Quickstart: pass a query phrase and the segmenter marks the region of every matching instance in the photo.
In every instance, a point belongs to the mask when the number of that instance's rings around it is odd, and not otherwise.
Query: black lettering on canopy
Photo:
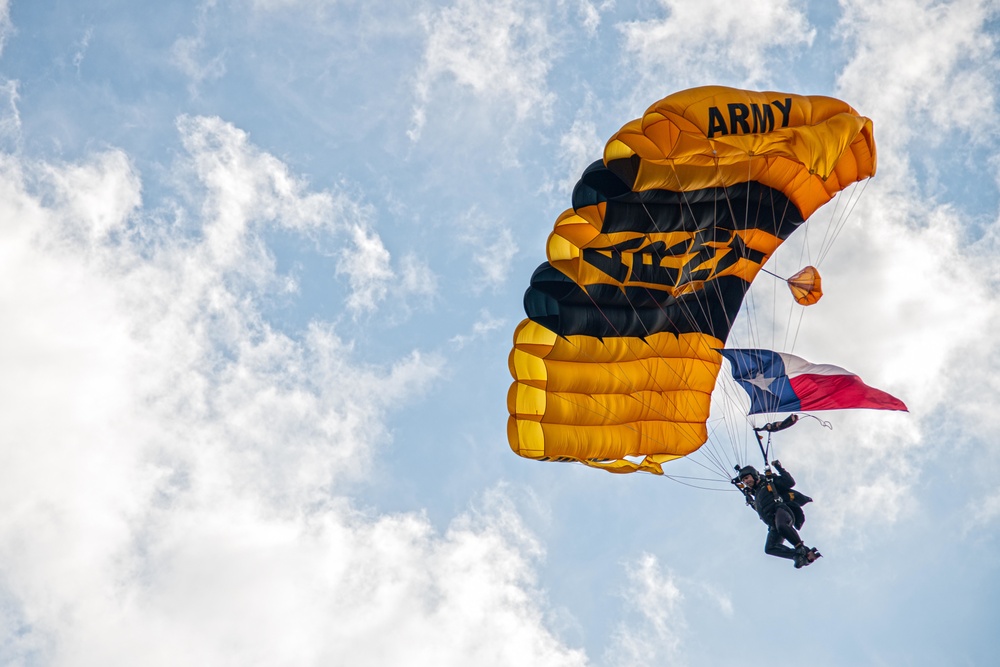
[[[782,122],[781,127],[787,127],[789,123],[792,103],[791,97],[786,97],[783,103],[775,99],[771,104],[778,108],[782,115]]]
[[[713,106],[708,108],[708,118],[709,120],[707,133],[707,137],[712,138],[717,132],[723,135],[730,134],[722,114],[718,108]]]
[[[598,248],[583,248],[583,255],[584,261],[621,283],[625,283],[629,273],[629,267],[623,260],[623,253],[631,252],[643,245],[645,239],[637,238],[610,246]]]
[[[632,283],[644,283],[668,286],[674,286],[677,282],[680,272],[675,268],[663,267],[660,260],[665,256],[666,244],[662,242],[655,242],[635,253],[632,259],[632,271],[628,281]]]
[[[743,257],[759,264],[766,258],[764,253],[747,248],[739,235],[730,230],[716,228],[696,231],[689,239],[668,248],[663,241],[654,241],[644,245],[642,239],[634,239],[607,247],[583,249],[583,260],[624,286],[637,284],[656,285],[670,291],[694,281],[710,280],[721,271],[732,266]],[[693,257],[680,269],[663,265],[663,258],[693,252]]]
[[[768,104],[729,103],[727,107],[728,113],[728,125],[725,117],[718,107],[708,107],[708,120],[707,137],[712,138],[717,135],[764,133],[772,131],[775,127],[774,107],[778,109],[782,116],[781,127],[789,126],[792,99],[788,97],[783,100],[775,100]]]
[[[525,313],[531,320],[561,336],[586,335],[600,338],[616,336],[648,336],[655,333],[707,333],[724,341],[738,313],[755,267],[729,274],[743,259],[761,266],[768,253],[746,247],[742,240],[746,231],[756,229],[784,240],[802,223],[801,214],[783,193],[754,182],[682,192],[663,190],[632,192],[593,190],[594,180],[578,183],[573,202],[584,206],[607,202],[601,233],[609,235],[626,233],[629,240],[602,248],[583,249],[581,258],[602,275],[569,276],[547,262],[534,271],[524,298]],[[607,181],[620,177],[623,183],[634,181],[638,159],[613,159],[606,167],[599,163],[590,170],[608,169]],[[638,267],[635,278],[656,277],[658,282],[629,281],[633,266]],[[728,130],[726,117],[716,110],[719,131]],[[764,119],[758,127],[768,127],[767,111],[761,111]],[[771,108],[792,110],[789,102]]]
[[[746,104],[738,103],[728,103],[730,126],[730,132],[737,134],[748,134],[751,132],[749,124],[747,120],[750,114],[749,108]]]
[[[771,105],[755,105],[751,106],[753,117],[753,133],[764,132],[764,133],[774,130],[774,114]]]

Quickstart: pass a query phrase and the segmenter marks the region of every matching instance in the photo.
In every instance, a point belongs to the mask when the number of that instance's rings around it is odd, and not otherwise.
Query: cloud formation
[[[658,0],[667,16],[663,18],[634,21],[619,24],[629,64],[635,68],[640,79],[658,89],[661,81],[670,80],[672,89],[677,90],[692,86],[726,82],[753,87],[772,79],[771,67],[775,50],[804,47],[810,44],[816,34],[798,1],[788,0],[764,3],[736,4],[721,0],[706,0],[698,2],[684,2],[680,0]],[[638,85],[637,90],[648,89],[648,85]]]
[[[334,192],[312,192],[277,159],[256,149],[240,130],[215,118],[185,117],[177,123],[188,155],[173,175],[187,190],[168,213],[143,210],[140,177],[125,154],[111,149],[74,164],[35,163],[10,155],[0,156],[0,212],[3,216],[0,311],[19,314],[0,332],[0,349],[10,351],[0,388],[8,418],[0,451],[0,562],[3,566],[0,661],[7,663],[84,664],[489,664],[582,665],[582,653],[566,648],[544,628],[533,566],[543,552],[498,491],[484,496],[440,535],[421,514],[372,515],[355,507],[338,489],[365,474],[389,441],[381,422],[391,408],[421,393],[440,371],[440,361],[415,351],[384,368],[352,362],[351,348],[328,323],[314,322],[298,337],[277,332],[262,314],[261,301],[280,281],[263,235],[273,225],[319,234],[340,234],[337,213],[347,210]]]
[[[554,99],[546,84],[552,53],[545,12],[532,3],[516,0],[482,3],[471,0],[456,0],[455,4],[421,15],[427,37],[422,63],[415,85],[416,101],[413,124],[408,133],[413,141],[419,140],[436,89],[444,87],[440,79],[452,81],[482,103],[497,108],[499,116],[522,120],[530,116],[545,116]]]

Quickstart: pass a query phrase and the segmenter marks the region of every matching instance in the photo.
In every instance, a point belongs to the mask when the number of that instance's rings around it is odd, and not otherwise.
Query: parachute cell
[[[876,162],[871,123],[846,104],[830,98],[706,87],[673,94],[650,107],[642,118],[629,122],[607,142],[604,158],[587,168],[573,191],[572,207],[559,216],[547,244],[547,261],[534,272],[524,300],[527,317],[516,329],[509,365],[514,380],[508,396],[508,438],[513,451],[531,459],[575,461],[617,472],[663,472],[659,464],[697,450],[706,441],[710,400],[721,363],[720,354],[747,290],[766,260],[797,227],[844,186],[872,176]],[[818,300],[818,277],[796,277],[797,298]]]

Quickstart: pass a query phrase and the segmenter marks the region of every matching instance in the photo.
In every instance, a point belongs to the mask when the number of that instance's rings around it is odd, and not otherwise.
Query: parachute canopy
[[[807,266],[786,280],[787,283],[796,302],[802,305],[811,305],[816,303],[822,296],[821,277],[817,269],[812,266]]]
[[[706,441],[711,396],[721,364],[722,349],[748,288],[767,259],[810,215],[844,187],[875,174],[876,155],[871,122],[843,102],[826,97],[747,91],[714,86],[681,91],[653,104],[642,117],[625,124],[606,144],[604,158],[587,167],[573,191],[572,207],[559,216],[547,244],[547,261],[534,272],[523,301],[527,317],[516,329],[508,366],[514,379],[508,395],[508,440],[515,453],[533,459],[575,461],[616,472],[644,471],[662,474],[661,463],[692,453]],[[820,295],[817,273],[814,284],[799,285],[804,301]]]

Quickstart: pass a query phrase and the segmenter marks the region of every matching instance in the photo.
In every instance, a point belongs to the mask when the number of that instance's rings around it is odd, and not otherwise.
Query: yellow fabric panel
[[[710,336],[695,334],[676,336],[672,334],[656,334],[643,339],[631,337],[598,339],[586,336],[573,336],[561,337],[531,320],[524,319],[515,330],[514,339],[515,349],[531,352],[548,360],[579,361],[601,360],[608,363],[658,357],[693,358],[721,364],[721,357],[715,350],[723,346],[722,341]]]
[[[544,357],[548,355],[551,349],[560,339],[555,333],[525,318],[516,328],[514,334],[515,347],[539,357]],[[517,378],[517,375],[512,368],[512,375]]]
[[[569,209],[559,216],[555,224],[553,234],[563,238],[578,247],[585,247],[591,244],[594,238],[598,236],[603,225],[606,203],[597,205],[582,207],[578,210]]]
[[[547,377],[546,386],[532,385],[551,392],[562,392],[633,393],[651,391],[674,391],[695,389],[711,391],[714,385],[718,362],[674,357],[657,359],[640,359],[614,362],[592,361],[585,359],[574,361],[544,360]],[[588,364],[586,375],[580,372],[579,364]]]
[[[655,474],[663,474],[662,467],[663,463],[682,457],[675,455],[650,455],[645,457],[638,464],[628,460],[618,460],[605,462],[591,461],[580,461],[586,465],[608,471],[614,473],[630,473],[639,471],[643,471]]]
[[[551,424],[519,419],[511,415],[508,426],[508,436],[512,450],[524,457],[538,459],[588,461],[622,461],[628,456],[635,457],[651,455],[673,458],[685,456],[698,449],[707,440],[707,429],[704,423],[694,423],[655,421],[635,422],[619,425],[586,426],[567,424]]]
[[[638,391],[626,393],[596,393],[548,391],[520,383],[513,383],[508,398],[510,413],[518,419],[528,419],[545,423],[573,423],[583,426],[597,426],[605,424],[626,424],[631,422],[663,420],[674,421],[696,421],[710,408],[710,395],[706,392],[684,390],[662,391]]]
[[[703,334],[656,334],[644,340],[634,337],[598,339],[585,336],[560,337],[528,319],[516,328],[509,364],[514,381],[508,393],[508,437],[511,448],[523,457],[579,461],[615,472],[645,471],[660,474],[659,463],[695,451],[708,438],[705,424],[710,408],[711,394],[722,362],[717,350],[723,342]],[[641,456],[655,457],[640,465],[625,458]]]
[[[785,193],[806,218],[845,186],[873,175],[876,168],[876,153],[871,121],[841,101],[829,97],[792,95],[787,93],[747,91],[709,85],[673,94],[652,105],[642,118],[627,124],[605,145],[605,164],[636,155],[642,160],[633,190],[664,189],[683,192],[754,180]],[[770,123],[747,116],[738,118],[730,107],[770,114]],[[787,106],[787,126],[782,126]]]

